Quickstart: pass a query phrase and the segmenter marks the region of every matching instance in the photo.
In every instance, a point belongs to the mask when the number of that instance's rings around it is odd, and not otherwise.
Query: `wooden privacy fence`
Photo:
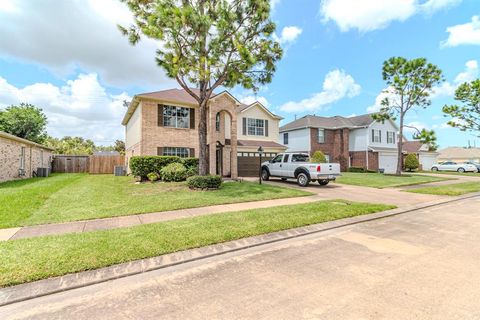
[[[54,158],[52,171],[58,173],[80,173],[103,174],[113,174],[115,166],[123,166],[125,163],[125,157],[120,155],[108,156],[88,156],[66,155],[55,155]]]

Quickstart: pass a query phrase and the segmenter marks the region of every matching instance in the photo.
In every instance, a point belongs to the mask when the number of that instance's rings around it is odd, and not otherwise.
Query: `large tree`
[[[31,141],[39,143],[43,143],[47,135],[46,130],[47,118],[40,108],[30,104],[21,103],[19,106],[14,105],[7,107],[4,111],[0,110],[0,130]]]
[[[136,44],[142,35],[159,41],[156,60],[160,67],[197,101],[199,109],[199,173],[206,176],[208,167],[207,160],[207,114],[208,102],[214,91],[218,86],[231,87],[241,84],[244,88],[256,90],[259,85],[269,83],[275,70],[275,63],[282,57],[282,50],[279,44],[271,38],[276,26],[270,19],[270,0],[120,0],[128,5],[135,18],[135,24],[127,28],[119,26],[120,30],[126,35],[132,44]],[[192,90],[191,85],[195,86],[199,91]]]
[[[45,145],[53,148],[56,154],[79,155],[92,155],[96,147],[93,141],[89,139],[85,139],[81,137],[76,137],[66,136],[60,139],[52,137],[48,137],[45,142]]]
[[[463,131],[471,131],[475,133],[475,135],[480,136],[480,78],[469,83],[463,83],[456,89],[455,96],[455,100],[459,101],[463,105],[445,105],[443,108],[443,112],[447,115],[453,118],[447,123],[453,127],[456,127]]]
[[[390,119],[395,120],[399,119],[398,152],[398,160],[396,174],[400,176],[402,169],[402,154],[405,123],[405,117],[412,109],[419,108],[425,108],[431,104],[430,96],[433,87],[443,81],[442,72],[437,66],[427,62],[425,58],[419,58],[408,60],[402,57],[393,57],[384,62],[382,76],[388,87],[386,90],[387,97],[382,100],[379,113],[375,114],[375,119],[380,120]]]
[[[413,135],[413,139],[418,140],[424,144],[428,145],[429,149],[429,151],[437,151],[438,147],[436,134],[434,130],[429,130],[424,128],[420,130],[419,130],[414,134]]]

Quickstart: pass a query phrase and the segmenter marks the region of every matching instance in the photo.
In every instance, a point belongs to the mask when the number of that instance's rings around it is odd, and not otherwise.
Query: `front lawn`
[[[396,187],[420,184],[433,182],[447,180],[451,180],[448,178],[435,176],[415,175],[411,175],[405,174],[401,176],[390,175],[386,175],[378,173],[359,173],[345,172],[338,178],[337,178],[336,182],[343,184],[362,186],[369,187],[379,188]]]
[[[409,192],[426,194],[441,195],[456,196],[474,192],[480,192],[480,182],[465,182],[462,183],[447,185],[432,187],[427,187],[409,190],[406,190]]]
[[[379,204],[353,203],[342,200],[322,201],[304,204],[250,210],[175,220],[166,222],[105,231],[25,239],[4,242],[0,242],[0,286],[8,286],[81,271],[95,269],[129,261],[156,256],[179,251],[292,228],[392,209],[394,206]]]
[[[468,176],[472,176],[480,178],[480,173],[476,172],[466,172],[462,173],[454,171],[418,171],[421,173],[430,174],[434,174],[451,175]]]
[[[48,178],[37,178],[0,184],[0,228],[91,219],[188,208],[261,200],[285,198],[311,195],[311,193],[296,189],[246,182],[233,182],[225,183],[221,189],[216,191],[192,191],[188,189],[185,183],[154,183],[134,184],[132,177],[116,177],[112,175],[64,174],[56,174]]]

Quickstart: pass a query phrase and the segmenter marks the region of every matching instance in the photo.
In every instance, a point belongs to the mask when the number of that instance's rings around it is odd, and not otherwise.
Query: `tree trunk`
[[[208,100],[199,103],[199,123],[198,127],[199,145],[199,175],[204,176],[208,174],[208,153],[209,151],[207,147],[207,105]]]
[[[404,114],[400,114],[400,123],[399,134],[398,138],[399,138],[398,144],[397,165],[396,175],[401,175],[401,174],[403,167],[402,155],[403,143],[403,134],[404,118]]]

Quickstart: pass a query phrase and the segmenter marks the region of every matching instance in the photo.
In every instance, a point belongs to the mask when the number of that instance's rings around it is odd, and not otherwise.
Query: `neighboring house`
[[[362,167],[371,170],[383,169],[388,173],[396,172],[397,162],[397,136],[398,126],[391,120],[375,121],[370,113],[362,116],[348,117],[337,116],[331,117],[323,117],[312,115],[308,115],[280,127],[280,142],[287,147],[289,152],[305,152],[311,154],[318,150],[323,152],[329,162],[339,162],[343,172],[349,167]]]
[[[279,152],[283,152],[286,148],[277,142],[279,137],[279,122],[282,118],[272,113],[258,102],[247,105],[241,103],[226,90],[210,98],[207,119],[207,138],[209,161],[209,173],[214,174],[219,174],[232,177],[257,175],[259,170],[259,155],[257,150],[261,145],[265,152],[264,157],[271,158]],[[162,91],[135,95],[122,122],[126,129],[126,160],[128,165],[130,157],[144,155],[155,155],[189,157],[198,157],[199,151],[199,140],[198,135],[199,113],[198,102],[183,89],[171,89]]]
[[[51,164],[53,149],[49,148],[28,140],[0,131],[0,182],[12,180],[32,177],[39,167],[42,168],[50,168]]]
[[[434,163],[436,163],[439,153],[434,151],[429,151],[429,146],[419,141],[403,141],[403,151],[404,155],[412,153],[416,155],[419,161],[420,166],[419,167],[420,170],[430,170]]]
[[[480,163],[480,148],[473,148],[453,147],[449,147],[438,151],[438,161],[441,162],[445,161],[462,162],[470,161]]]

